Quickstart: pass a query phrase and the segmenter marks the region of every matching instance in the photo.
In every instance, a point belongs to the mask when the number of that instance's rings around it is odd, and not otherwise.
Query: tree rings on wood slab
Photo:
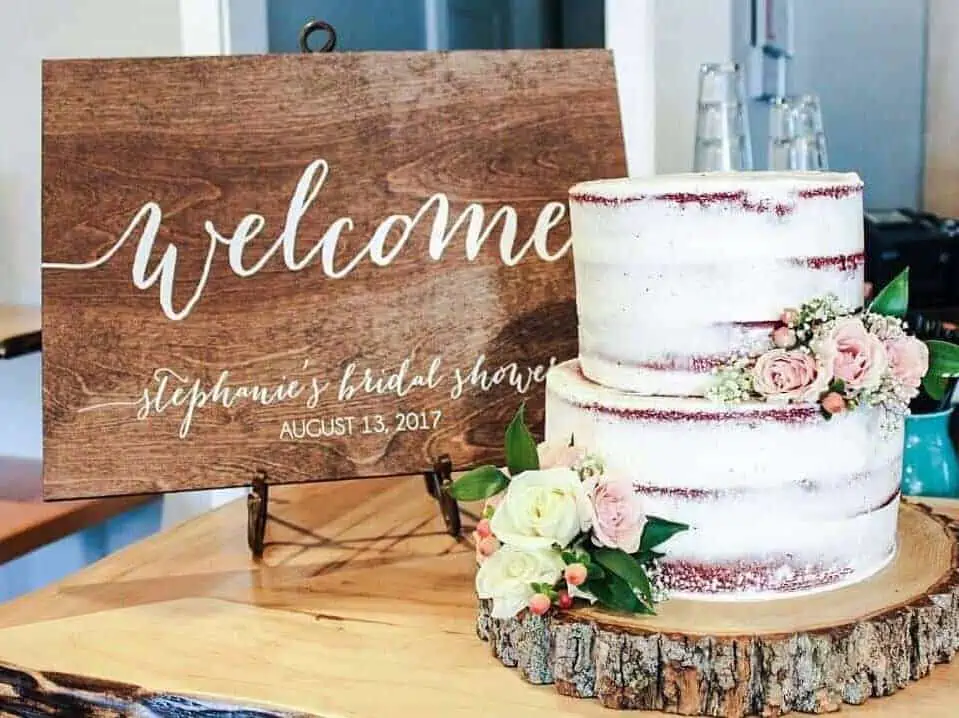
[[[732,602],[669,600],[657,606],[658,616],[631,616],[590,608],[503,620],[490,618],[490,602],[480,601],[477,631],[504,665],[517,668],[525,680],[535,684],[553,684],[562,695],[595,699],[610,708],[656,710],[671,713],[720,717],[777,716],[791,712],[823,713],[891,694],[926,676],[935,664],[950,661],[959,647],[959,525],[920,504],[903,503],[900,514],[898,551],[890,565],[872,577],[848,587],[790,599]]]

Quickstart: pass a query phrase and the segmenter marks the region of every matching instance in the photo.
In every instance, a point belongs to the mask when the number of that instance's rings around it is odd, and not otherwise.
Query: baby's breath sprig
[[[739,359],[727,365],[713,370],[715,381],[705,392],[706,399],[723,403],[732,403],[750,400],[753,392],[752,379],[749,370],[749,359]]]
[[[896,317],[866,312],[862,315],[863,323],[867,330],[872,334],[883,340],[899,339],[906,336],[906,324],[903,320]]]
[[[846,316],[852,313],[850,309],[841,303],[837,295],[831,293],[821,297],[817,297],[802,305],[795,313],[794,323],[797,339],[800,344],[806,344],[813,339],[818,328],[842,316]]]

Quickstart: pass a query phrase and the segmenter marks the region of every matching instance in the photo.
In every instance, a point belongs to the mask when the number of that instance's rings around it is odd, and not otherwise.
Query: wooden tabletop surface
[[[0,689],[0,716],[14,686],[33,685],[17,668],[34,671],[33,699],[47,692],[63,696],[79,687],[110,694],[111,699],[163,705],[167,695],[192,696],[228,706],[270,706],[275,709],[262,714],[368,718],[443,717],[511,715],[533,718],[613,716],[593,701],[562,698],[550,687],[531,687],[493,658],[474,632],[473,553],[470,544],[450,539],[420,477],[273,488],[265,558],[257,564],[247,551],[245,502],[235,502],[118,553],[53,586],[0,607]],[[954,718],[959,702],[959,664],[959,660],[894,696],[843,710],[850,716]],[[958,503],[939,504],[958,517]],[[125,684],[81,681],[78,675]]]
[[[0,457],[0,564],[6,562],[77,531],[90,527],[148,501],[151,497],[126,497],[43,503],[41,480],[42,463],[38,460]]]

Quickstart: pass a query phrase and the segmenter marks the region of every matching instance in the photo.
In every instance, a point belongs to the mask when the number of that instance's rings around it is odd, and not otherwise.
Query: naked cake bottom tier
[[[682,397],[651,397],[628,394],[593,383],[583,375],[576,359],[553,367],[546,379],[546,438],[550,441],[574,441],[602,457],[608,472],[631,479],[647,513],[691,525],[689,530],[671,539],[661,566],[661,581],[673,595],[724,600],[750,600],[786,597],[848,585],[870,576],[887,564],[895,552],[903,439],[902,424],[883,427],[883,410],[865,407],[826,421],[816,405],[778,405],[759,403],[721,405],[702,399]]]

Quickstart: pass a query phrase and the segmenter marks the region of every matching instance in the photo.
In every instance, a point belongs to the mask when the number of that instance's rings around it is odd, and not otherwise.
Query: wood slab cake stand
[[[921,505],[904,503],[900,513],[899,548],[891,564],[875,576],[849,587],[792,599],[757,602],[713,602],[670,600],[658,605],[658,616],[630,616],[586,608],[539,617],[528,614],[509,620],[491,619],[489,602],[481,601],[477,629],[504,665],[517,667],[524,680],[538,684],[552,683],[560,694],[595,699],[610,708],[656,710],[680,714],[713,716],[780,715],[791,711],[821,713],[838,710],[843,703],[861,704],[871,697],[889,695],[928,675],[933,665],[950,661],[959,646],[959,524]]]

